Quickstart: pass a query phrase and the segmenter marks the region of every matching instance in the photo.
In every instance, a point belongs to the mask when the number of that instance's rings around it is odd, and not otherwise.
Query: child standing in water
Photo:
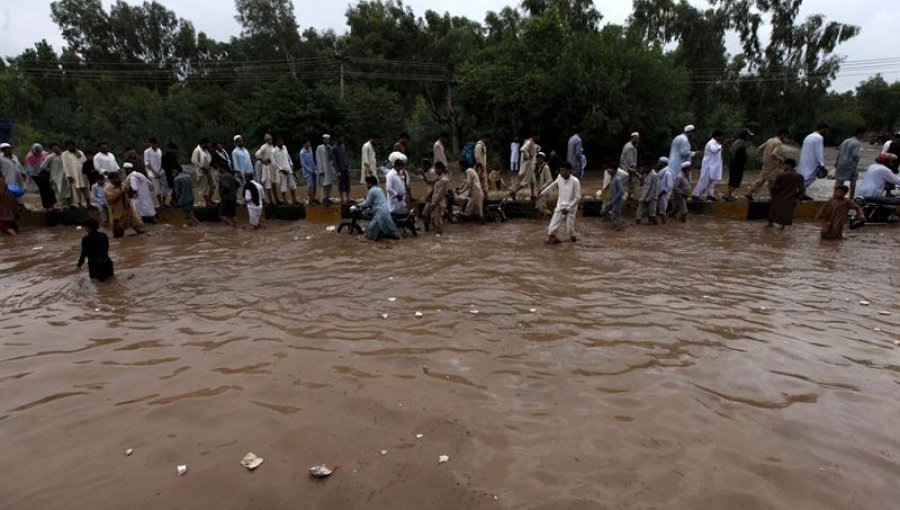
[[[99,223],[91,217],[84,225],[89,231],[83,238],[81,242],[81,252],[77,267],[80,271],[86,259],[88,263],[89,275],[91,279],[106,282],[114,276],[114,266],[108,255],[109,243],[107,235],[99,231]]]
[[[852,210],[856,210],[858,219],[864,218],[864,212],[861,206],[846,196],[850,189],[846,186],[841,184],[835,187],[832,198],[821,207],[817,213],[815,219],[822,222],[822,227],[820,235],[822,239],[835,240],[841,240],[843,237],[843,229],[848,217],[848,213]]]

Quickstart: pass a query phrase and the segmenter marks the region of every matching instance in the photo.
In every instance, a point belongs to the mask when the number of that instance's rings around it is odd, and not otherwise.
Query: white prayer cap
[[[691,124],[684,127],[684,133],[689,133],[695,131],[695,126]]]
[[[128,169],[133,169],[134,167],[134,165],[133,164],[129,162],[126,162],[123,164],[123,168]]]
[[[637,131],[633,132],[632,132],[630,136],[632,138],[638,137],[640,136],[639,132],[635,132]]]
[[[323,140],[324,139],[331,139],[331,135],[326,133],[322,135]]]
[[[233,137],[233,141],[236,142],[242,139],[242,136],[240,135],[236,135]]]
[[[0,143],[0,149],[12,148],[10,147],[12,146],[8,143]]]
[[[669,163],[669,159],[667,157],[663,156],[659,158],[658,162],[660,163],[664,163],[668,164]]]
[[[687,161],[682,164],[681,168],[684,169],[690,168],[691,164],[691,162],[689,161]]]
[[[542,152],[538,152],[536,156],[539,157],[546,159],[546,154]]]
[[[393,165],[398,160],[405,162],[407,162],[407,156],[401,152],[396,151],[391,153],[388,157],[388,161]]]

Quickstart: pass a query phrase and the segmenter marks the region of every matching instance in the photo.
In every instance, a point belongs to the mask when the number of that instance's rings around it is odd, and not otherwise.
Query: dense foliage
[[[591,0],[523,0],[520,6],[486,14],[484,22],[428,11],[419,16],[398,0],[365,0],[347,8],[347,34],[299,28],[290,0],[235,0],[241,34],[227,42],[214,41],[156,1],[133,6],[119,0],[106,11],[99,0],[59,0],[52,3],[51,14],[67,44],[59,54],[45,41],[0,65],[0,115],[17,121],[12,137],[21,152],[33,141],[51,142],[72,138],[87,148],[106,138],[119,153],[127,144],[141,146],[150,135],[188,150],[201,137],[227,141],[240,132],[255,146],[265,132],[283,134],[292,148],[326,130],[344,132],[355,147],[377,132],[387,145],[402,131],[411,133],[413,156],[426,155],[439,132],[450,132],[454,149],[483,133],[492,133],[497,157],[511,138],[539,131],[545,146],[562,148],[574,125],[582,123],[590,161],[614,160],[630,131],[641,131],[650,151],[665,151],[672,136],[686,123],[696,124],[703,135],[718,128],[734,131],[747,125],[764,137],[782,126],[806,133],[820,119],[835,124],[835,139],[862,123],[882,132],[896,127],[900,113],[900,86],[877,77],[862,84],[855,94],[836,95],[827,91],[841,64],[835,48],[858,33],[858,28],[814,16],[799,21],[800,0],[713,0],[705,11],[675,0],[634,0],[634,12],[625,25],[605,24]],[[729,56],[723,43],[728,32],[739,36],[742,53]],[[758,32],[767,23],[772,30],[764,45]]]

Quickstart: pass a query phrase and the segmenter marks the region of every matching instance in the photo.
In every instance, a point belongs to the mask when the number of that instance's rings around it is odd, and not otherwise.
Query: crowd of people
[[[351,203],[350,150],[343,135],[324,133],[316,146],[307,139],[294,158],[280,136],[264,135],[262,144],[251,154],[240,134],[233,137],[231,149],[203,138],[191,152],[189,169],[184,168],[178,156],[178,147],[170,142],[163,151],[156,138],[150,138],[142,155],[135,147],[126,147],[121,159],[113,155],[107,142],[99,142],[96,152],[80,150],[72,140],[45,148],[36,142],[21,164],[8,143],[0,144],[0,231],[16,233],[16,219],[25,191],[36,191],[45,210],[96,207],[103,224],[118,238],[129,230],[146,234],[146,224],[157,222],[159,208],[180,208],[186,226],[195,225],[194,205],[215,206],[222,221],[235,228],[238,205],[246,207],[251,229],[260,228],[265,205],[298,204],[297,186],[306,185],[306,204]],[[461,148],[459,162],[462,180],[458,187],[451,187],[447,134],[440,135],[433,145],[430,159],[421,159],[416,169],[428,189],[419,201],[413,199],[407,133],[400,134],[385,159],[378,159],[381,138],[372,135],[360,148],[360,181],[368,187],[365,199],[353,207],[373,211],[365,235],[370,239],[400,236],[392,218],[409,213],[414,201],[423,204],[420,217],[426,228],[441,236],[448,210],[459,206],[460,215],[484,222],[485,202],[489,191],[499,191],[514,201],[525,190],[537,211],[551,217],[549,238],[556,243],[556,232],[565,224],[569,239],[576,241],[574,222],[581,195],[581,181],[587,165],[580,125],[566,143],[565,159],[552,150],[546,155],[536,131],[522,142],[516,139],[510,144],[510,170],[518,177],[514,185],[505,183],[499,158],[490,158],[492,136],[485,134]],[[595,195],[603,200],[601,215],[621,230],[623,204],[633,200],[637,206],[635,223],[664,224],[669,217],[686,222],[688,201],[718,201],[717,183],[722,180],[727,146],[729,179],[723,201],[738,199],[754,133],[745,128],[729,140],[721,130],[715,130],[700,151],[691,145],[698,130],[689,124],[671,142],[668,156],[659,157],[653,165],[644,164],[640,154],[641,134],[634,131],[622,148],[617,164],[603,163],[603,185]],[[757,147],[763,165],[759,177],[742,196],[751,201],[764,186],[770,193],[770,221],[783,227],[792,223],[793,209],[798,200],[809,199],[805,190],[816,180],[828,176],[824,154],[824,139],[830,128],[823,124],[803,139],[798,162],[785,156],[784,142],[789,133],[783,129]],[[885,197],[886,189],[900,185],[897,174],[900,151],[900,133],[887,143],[857,189],[859,155],[866,129],[861,128],[839,145],[835,169],[835,196],[822,209],[823,237],[839,237],[840,218],[859,207],[849,198],[858,197],[892,203],[898,199]],[[689,169],[700,160],[699,179],[692,185]],[[557,193],[557,206],[550,204],[552,191]],[[333,185],[337,184],[337,198],[332,199]]]

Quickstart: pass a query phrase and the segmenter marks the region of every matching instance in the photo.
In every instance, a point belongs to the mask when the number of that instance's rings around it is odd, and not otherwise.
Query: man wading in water
[[[108,255],[109,247],[109,241],[107,235],[99,231],[99,223],[93,219],[88,219],[84,225],[89,231],[83,238],[81,242],[81,252],[77,266],[80,271],[86,259],[88,263],[89,277],[93,280],[105,282],[114,277],[114,266]]]

